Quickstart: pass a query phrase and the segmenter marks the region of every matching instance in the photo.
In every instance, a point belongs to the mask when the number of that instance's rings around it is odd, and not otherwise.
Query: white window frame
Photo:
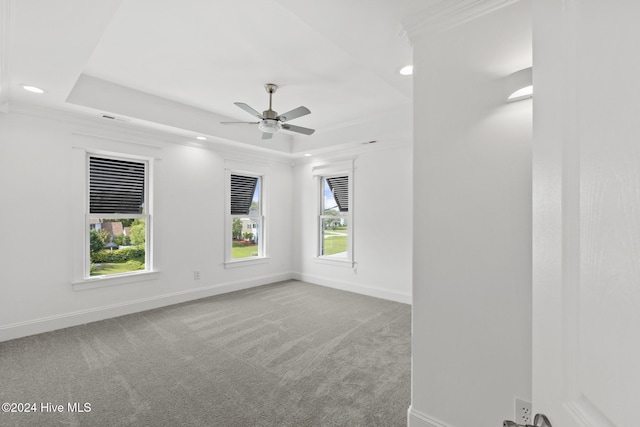
[[[327,165],[321,165],[313,168],[313,174],[316,180],[317,196],[317,230],[316,261],[321,263],[347,267],[355,267],[354,246],[354,194],[353,190],[354,186],[354,169],[352,160],[347,160]],[[324,214],[324,193],[323,180],[327,178],[339,177],[347,175],[348,179],[349,207],[348,212],[339,216],[346,219],[348,225],[347,230],[347,256],[343,258],[322,255],[323,235],[323,219],[330,217]]]
[[[268,179],[265,173],[253,170],[225,168],[225,260],[224,262],[225,268],[232,268],[263,263],[268,262],[266,238],[267,240],[266,207],[267,200],[266,193],[266,187]],[[248,215],[231,213],[231,175],[237,175],[257,178],[259,181],[259,195],[260,201],[259,205],[260,209],[258,213]],[[233,219],[237,219],[247,218],[258,223],[258,256],[242,258],[232,258]]]
[[[85,149],[83,159],[84,182],[83,186],[84,202],[82,245],[80,249],[81,265],[77,262],[72,285],[74,290],[82,290],[114,285],[138,282],[158,278],[158,271],[154,270],[153,261],[153,161],[152,157]],[[140,218],[145,219],[145,269],[117,274],[90,276],[90,219],[98,216],[104,219],[131,218]],[[90,213],[90,200],[89,196],[90,182],[90,169],[89,165],[91,157],[96,157],[145,163],[144,214],[132,214],[128,213],[120,214]]]

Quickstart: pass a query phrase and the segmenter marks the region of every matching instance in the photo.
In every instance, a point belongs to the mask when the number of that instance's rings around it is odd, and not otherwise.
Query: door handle
[[[503,423],[503,427],[552,427],[552,425],[547,417],[543,414],[536,414],[534,418],[534,425],[528,424],[524,425],[520,425],[512,421],[506,420]]]

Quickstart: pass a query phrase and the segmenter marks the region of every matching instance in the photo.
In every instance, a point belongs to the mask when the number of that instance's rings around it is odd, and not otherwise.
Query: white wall
[[[531,164],[532,100],[507,104],[504,76],[531,65],[531,31],[529,1],[521,1],[443,33],[414,42],[414,187],[413,342],[412,405],[409,413],[411,426],[500,426],[504,419],[514,419],[514,396],[531,400]]]
[[[348,158],[353,160],[353,194],[354,268],[324,264],[317,261],[318,205],[318,185],[311,170],[316,166],[330,164],[345,157],[327,157],[296,164],[293,174],[294,208],[294,251],[293,263],[296,277],[309,282],[407,303],[411,303],[411,187],[411,148],[410,144],[388,147],[383,140],[378,147],[371,145],[371,151],[360,152]]]
[[[0,114],[0,279],[2,295],[0,299],[0,341],[21,336],[229,291],[291,278],[292,268],[292,198],[291,167],[288,160],[243,152],[216,151],[171,143],[179,139],[170,135],[153,134],[74,119],[61,113],[24,112]],[[148,155],[156,157],[155,184],[155,253],[160,276],[155,280],[77,291],[72,290],[74,238],[84,225],[71,211],[79,199],[76,158],[78,146],[110,151]],[[256,162],[268,168],[268,190],[267,224],[269,235],[269,263],[230,269],[224,269],[224,159]],[[193,270],[201,271],[200,281],[193,280]]]
[[[354,156],[354,181],[355,269],[315,263],[316,204],[317,190],[310,170],[315,165],[335,162],[331,156],[300,163],[293,168],[289,158],[244,150],[230,151],[229,146],[206,149],[188,145],[184,138],[95,121],[87,121],[62,113],[23,109],[0,115],[0,171],[1,193],[0,218],[4,226],[0,228],[0,280],[3,296],[0,300],[0,341],[295,277],[314,283],[408,303],[411,299],[411,149],[410,144],[362,148]],[[161,272],[155,280],[82,290],[73,290],[75,258],[78,252],[77,235],[83,226],[82,203],[84,183],[81,173],[84,148],[154,157],[154,248],[155,268]],[[267,203],[268,263],[236,268],[224,268],[224,168],[227,161],[243,162],[260,170],[267,168]],[[193,280],[194,270],[201,271],[201,280]]]

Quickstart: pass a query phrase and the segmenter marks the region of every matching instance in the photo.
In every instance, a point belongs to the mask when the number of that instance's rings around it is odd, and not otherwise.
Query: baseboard
[[[141,299],[78,311],[0,326],[0,342],[64,328],[70,327],[162,307],[254,287],[291,279],[293,278],[293,273],[287,272],[279,274],[257,277],[250,279],[224,283],[183,291],[159,295]]]
[[[408,427],[453,427],[427,415],[416,410],[411,406],[410,406],[408,410]]]
[[[412,304],[412,296],[407,294],[379,289],[359,284],[335,280],[320,276],[312,275],[294,271],[293,276],[294,279],[314,284],[333,288],[374,297],[408,304]]]

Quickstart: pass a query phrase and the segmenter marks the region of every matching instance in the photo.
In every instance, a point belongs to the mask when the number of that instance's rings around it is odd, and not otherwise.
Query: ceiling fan
[[[288,121],[302,116],[310,114],[310,110],[303,106],[298,107],[283,114],[278,115],[276,111],[272,110],[272,96],[278,88],[276,84],[267,83],[264,87],[269,95],[269,108],[261,114],[247,104],[239,102],[235,102],[234,104],[261,120],[256,122],[221,122],[221,124],[244,124],[257,125],[262,132],[262,139],[268,139],[272,138],[273,134],[282,129],[293,132],[309,135],[313,134],[315,130],[309,128],[287,124]]]

